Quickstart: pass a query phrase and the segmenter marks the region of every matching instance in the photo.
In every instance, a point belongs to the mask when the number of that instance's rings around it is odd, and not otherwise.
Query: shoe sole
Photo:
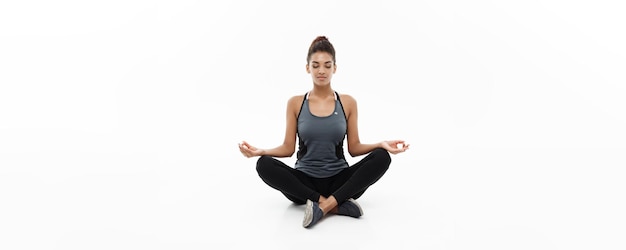
[[[308,227],[311,223],[313,219],[313,208],[312,210],[313,203],[311,200],[307,200],[305,210],[305,214],[303,222],[303,227]]]

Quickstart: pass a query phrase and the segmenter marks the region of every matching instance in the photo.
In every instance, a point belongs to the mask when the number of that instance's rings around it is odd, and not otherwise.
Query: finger
[[[251,153],[249,149],[244,147],[241,147],[240,150],[246,157],[250,157]]]
[[[246,157],[248,158],[252,157],[252,154],[248,151],[247,150],[243,152]]]
[[[251,154],[252,152],[253,151],[249,148],[244,147],[243,149],[245,153],[246,152],[247,154]]]

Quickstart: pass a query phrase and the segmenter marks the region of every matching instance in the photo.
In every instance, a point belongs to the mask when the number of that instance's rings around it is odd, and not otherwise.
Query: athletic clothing
[[[350,198],[357,199],[373,184],[379,180],[389,168],[391,161],[391,157],[385,149],[379,148],[375,149],[355,164],[350,166],[345,159],[343,151],[343,141],[346,135],[347,127],[347,120],[339,96],[335,91],[335,108],[332,114],[323,118],[311,114],[308,104],[308,92],[304,98],[297,121],[298,125],[299,149],[297,155],[297,160],[293,168],[273,157],[267,156],[261,156],[257,161],[256,169],[259,176],[267,185],[279,191],[290,200],[297,204],[305,204],[306,200],[319,201],[320,196],[328,197],[332,195],[340,204]]]
[[[335,92],[335,106],[333,111],[330,115],[322,117],[314,115],[310,111],[307,92],[304,98],[297,120],[297,131],[299,139],[299,149],[297,155],[297,160],[294,167],[310,176],[318,178],[324,178],[332,176],[338,173],[343,169],[347,168],[348,164],[345,159],[343,152],[343,142],[346,135],[347,127],[347,123],[345,114],[337,94]]]
[[[379,180],[384,174],[388,170],[391,160],[389,153],[385,150],[381,148],[377,148],[355,164],[333,176],[325,178],[315,178],[286,165],[284,162],[269,156],[261,156],[257,161],[256,169],[260,177],[266,184],[282,193],[283,195],[296,204],[305,204],[307,199],[314,201],[319,201],[320,195],[328,197],[332,194],[340,204],[350,198],[357,199],[373,184]]]

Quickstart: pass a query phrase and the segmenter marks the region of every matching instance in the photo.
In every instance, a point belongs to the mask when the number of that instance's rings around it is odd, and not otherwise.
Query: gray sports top
[[[347,120],[338,94],[335,91],[335,110],[328,116],[322,117],[313,115],[310,111],[308,103],[308,92],[305,96],[297,120],[297,131],[299,139],[299,149],[297,155],[297,160],[295,164],[295,168],[315,178],[323,178],[332,176],[338,173],[343,169],[348,167],[348,163],[345,159],[343,151],[343,142],[347,129]]]

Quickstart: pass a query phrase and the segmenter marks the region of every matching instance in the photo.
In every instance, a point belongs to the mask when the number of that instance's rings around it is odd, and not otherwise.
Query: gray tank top
[[[335,91],[335,107],[333,112],[328,116],[322,117],[313,115],[310,111],[308,103],[308,92],[305,96],[297,120],[297,132],[299,139],[299,149],[297,155],[297,160],[295,164],[295,168],[315,178],[325,178],[335,175],[348,166],[343,153],[343,143],[347,129],[347,120],[338,94]]]

